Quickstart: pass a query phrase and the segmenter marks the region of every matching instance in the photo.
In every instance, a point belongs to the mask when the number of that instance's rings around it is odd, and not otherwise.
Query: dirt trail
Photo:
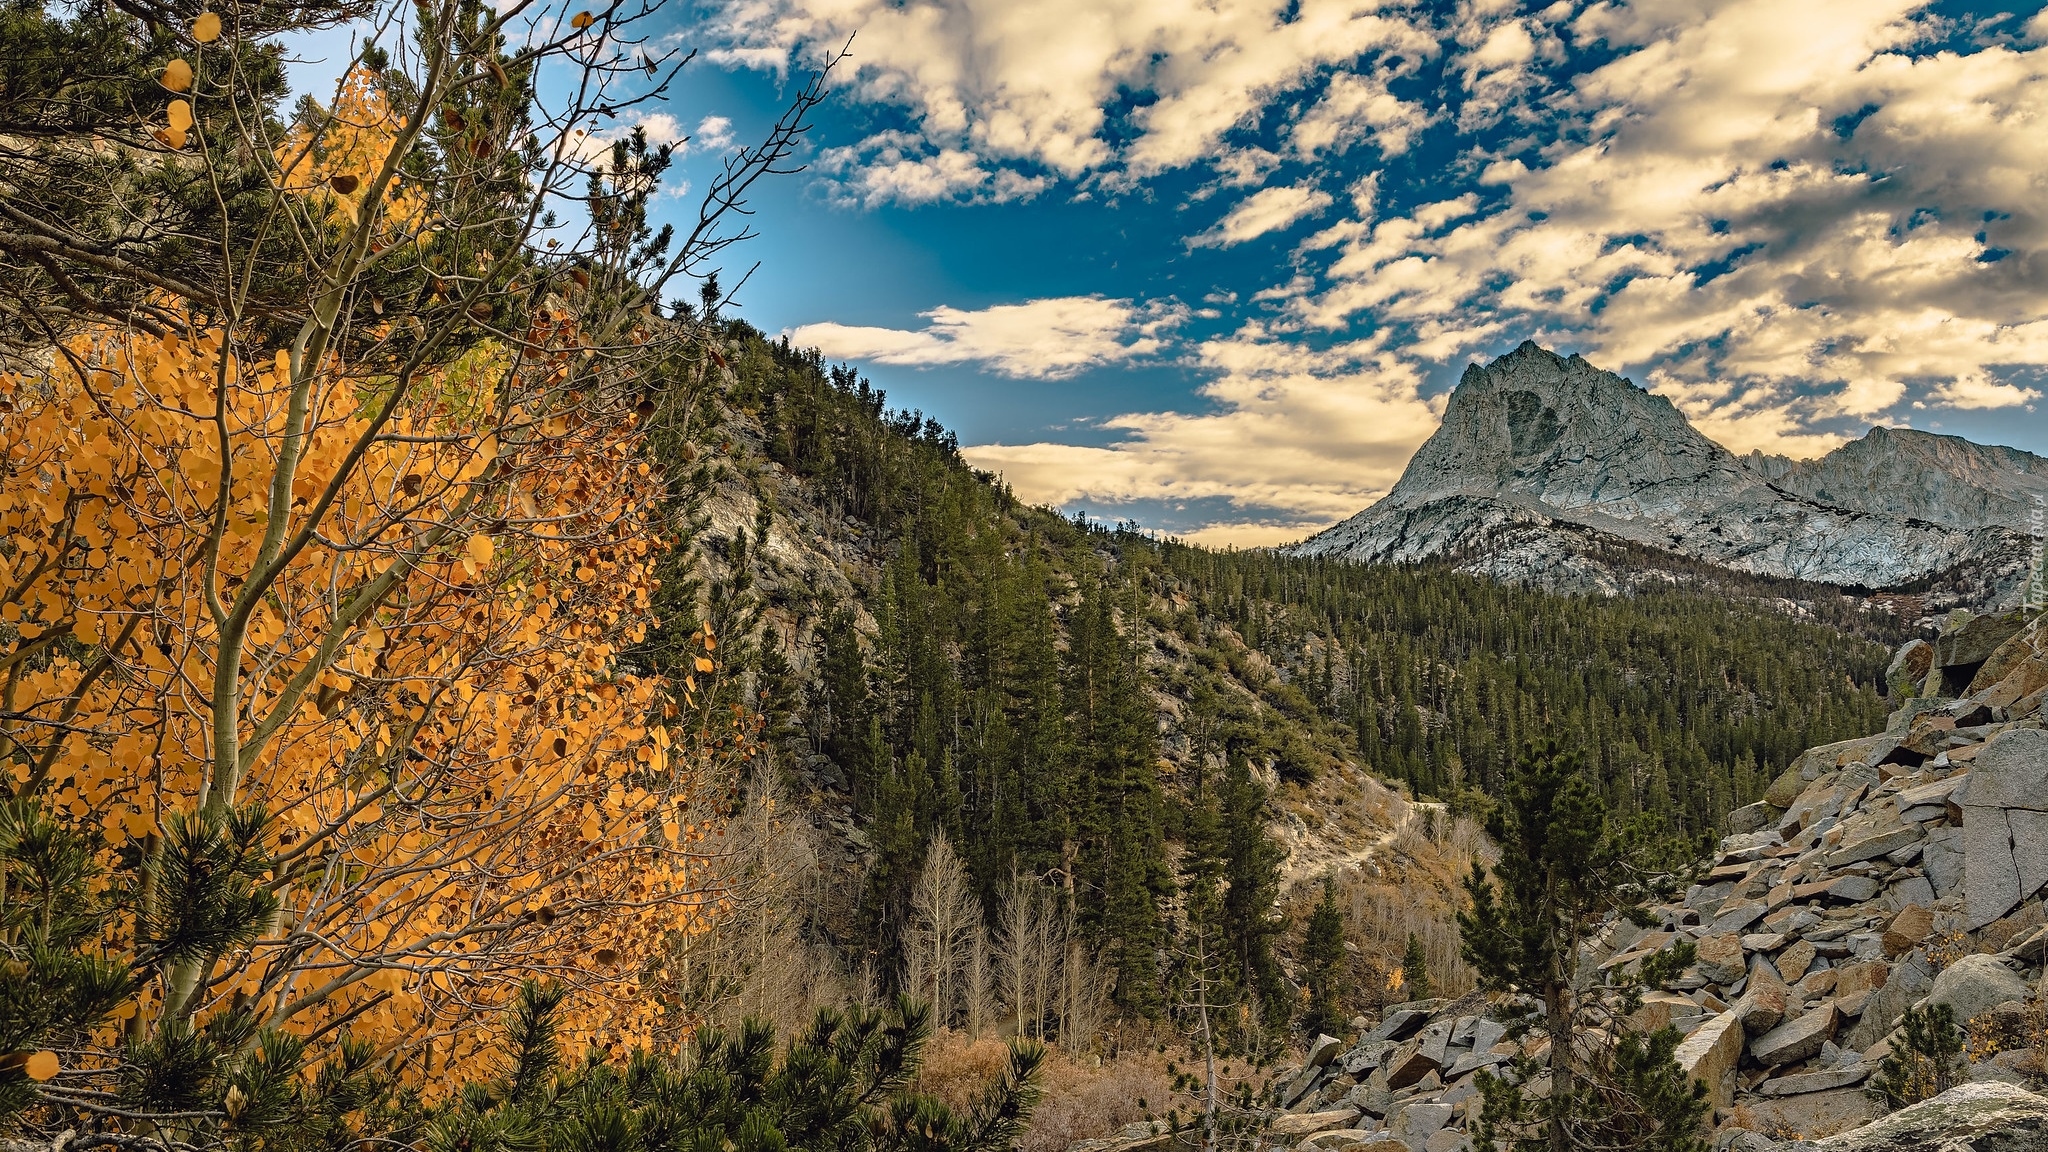
[[[1309,816],[1301,811],[1288,811],[1272,830],[1288,853],[1281,870],[1282,893],[1290,892],[1300,883],[1314,882],[1335,869],[1361,867],[1415,826],[1423,808],[1442,811],[1443,805],[1431,802],[1412,802],[1368,775],[1360,773],[1346,781],[1334,781],[1311,801],[1324,812],[1336,811],[1337,818],[1316,820],[1312,828]],[[1328,794],[1342,790],[1342,798]]]

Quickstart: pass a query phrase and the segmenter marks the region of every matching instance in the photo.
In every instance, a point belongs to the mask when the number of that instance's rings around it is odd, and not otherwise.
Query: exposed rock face
[[[1294,547],[1297,552],[1395,563],[1460,552],[1475,572],[1566,586],[1600,586],[1599,565],[1586,560],[1591,534],[1677,553],[1747,573],[1883,588],[1943,572],[1967,561],[1999,572],[2001,587],[2016,590],[2024,564],[2026,517],[2005,515],[2048,488],[2048,461],[2009,449],[1988,450],[1950,437],[1877,433],[1818,462],[1779,465],[1737,457],[1699,433],[1671,403],[1577,357],[1565,358],[1528,342],[1488,365],[1469,367],[1448,401],[1442,425],[1418,451],[1389,495],[1370,508]],[[1903,471],[1942,477],[1925,499],[1909,495],[1884,455],[1894,441],[1916,450]],[[1813,493],[1839,490],[1848,496],[1830,501]]]
[[[1761,458],[1753,458],[1781,489],[1830,505],[1879,514],[1911,517],[1958,527],[2007,527],[2026,524],[2034,496],[2048,499],[2048,460],[2017,449],[1976,444],[1962,438],[1913,430],[1876,427],[1863,437],[1813,461],[1787,462],[1778,470]]]
[[[1946,1004],[1957,1022],[1967,1021],[2005,1002],[2026,999],[2030,991],[2026,981],[2006,967],[1997,957],[1979,954],[1959,958],[1936,977],[1927,998],[1929,1005]]]
[[[1674,1059],[1714,1097],[1718,1149],[1742,1152],[2048,1152],[2048,1101],[1999,1083],[1978,1083],[1872,1124],[1879,1107],[1864,1089],[1901,1038],[1900,1017],[1918,1003],[1945,1004],[1972,1033],[1973,1079],[2016,1076],[2015,1052],[1989,1053],[1976,1042],[2039,1006],[2033,992],[2048,975],[2048,921],[2019,895],[2048,885],[2048,734],[2039,697],[1997,703],[2043,654],[2044,615],[1992,640],[1962,616],[1929,648],[1984,664],[1970,697],[1908,700],[1892,717],[1886,733],[1806,750],[1771,785],[1768,826],[1727,836],[1702,880],[1680,898],[1647,910],[1655,926],[1609,925],[1580,971],[1613,984],[1648,957],[1682,942],[1694,944],[1697,959],[1680,982],[1640,996],[1630,1026],[1680,1032]],[[1513,1056],[1544,1062],[1550,1046],[1535,1034],[1513,1038],[1501,1022],[1514,1006],[1476,993],[1456,1001],[1421,1001],[1389,1009],[1380,1022],[1355,1021],[1356,1042],[1340,1055],[1329,1037],[1317,1037],[1304,1064],[1276,1075],[1269,1098],[1284,1114],[1270,1130],[1301,1152],[1459,1152],[1468,1148],[1481,1105],[1477,1074],[1516,1075]],[[1771,1134],[1801,1133],[1806,1142],[1781,1145]]]
[[[1973,930],[1993,922],[2048,882],[2048,797],[2048,733],[2038,729],[2014,729],[2002,733],[1977,755],[1970,783],[1962,801],[1965,880],[1968,903],[1966,927]]]
[[[1817,1152],[2037,1152],[2048,1145],[2048,1099],[2009,1084],[1994,1081],[1964,1085],[1857,1129],[1817,1142]]]

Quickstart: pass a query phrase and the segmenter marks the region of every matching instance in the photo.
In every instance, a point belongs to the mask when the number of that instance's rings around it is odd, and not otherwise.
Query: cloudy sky
[[[2048,13],[2024,9],[1874,0],[1668,0],[1377,4],[1353,0],[730,0],[693,9],[676,36],[702,50],[659,127],[698,138],[682,177],[700,180],[724,136],[744,140],[775,114],[793,73],[853,37],[804,173],[762,196],[740,315],[861,367],[895,402],[939,417],[1025,497],[1214,542],[1255,545],[1297,538],[1371,503],[1398,475],[1464,365],[1533,338],[1622,373],[1675,400],[1706,433],[1735,449],[1814,456],[1880,422],[2048,452]]]

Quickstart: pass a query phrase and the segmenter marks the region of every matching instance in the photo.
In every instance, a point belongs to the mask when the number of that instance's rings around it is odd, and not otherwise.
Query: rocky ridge
[[[1671,403],[1575,356],[1566,358],[1528,342],[1488,365],[1470,365],[1448,401],[1441,426],[1415,454],[1389,495],[1359,514],[1291,548],[1295,553],[1402,563],[1448,555],[1481,575],[1569,587],[1600,587],[1629,578],[1588,557],[1587,532],[1757,575],[1877,589],[1966,577],[1959,598],[1992,605],[2016,604],[2029,561],[2028,534],[2035,499],[2048,500],[2048,461],[2027,453],[1910,431],[1879,430],[1815,462],[1735,455],[1698,432]]]
[[[1735,812],[1710,871],[1678,901],[1652,910],[1659,926],[1646,930],[1617,920],[1582,958],[1585,969],[1612,977],[1681,939],[1695,943],[1697,960],[1671,990],[1646,994],[1636,1025],[1683,1032],[1677,1060],[1713,1097],[1718,1149],[1746,1152],[2017,1152],[2048,1147],[2048,1100],[2029,1089],[2048,1080],[2048,1003],[2040,996],[2048,954],[2048,758],[2048,614],[1974,617],[1958,612],[1935,643],[1911,642],[1893,665],[1898,708],[1884,732],[1808,750],[1781,774],[1762,801]],[[1352,1040],[1317,1036],[1302,1063],[1274,1077],[1260,1139],[1265,1147],[1311,1152],[1469,1152],[1481,1105],[1475,1074],[1541,1050],[1509,1038],[1492,999],[1476,993],[1455,1001],[1427,1000],[1389,1007],[1378,1019],[1355,1019]],[[1971,1038],[1966,1085],[1885,1118],[1866,1085],[1896,1041],[1902,1013],[1921,1003],[1948,1004]],[[1169,1145],[1173,1134],[1140,1125],[1114,1139],[1090,1142],[1087,1152],[1128,1152]]]
[[[1964,438],[1909,429],[1873,428],[1863,437],[1814,460],[1797,461],[1755,453],[1744,459],[1749,468],[1783,490],[1826,504],[1881,515],[1901,515],[1967,529],[2028,526],[2035,508],[2048,499],[2048,459],[2008,447],[1979,445]]]

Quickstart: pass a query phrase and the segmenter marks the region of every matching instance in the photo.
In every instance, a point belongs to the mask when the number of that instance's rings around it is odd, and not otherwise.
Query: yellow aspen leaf
[[[220,37],[222,29],[222,22],[218,13],[206,12],[196,18],[191,28],[192,39],[201,44],[211,43]]]
[[[714,670],[714,663],[709,659],[701,656],[696,658],[694,663],[696,670],[700,672],[709,673]]]
[[[58,1057],[53,1051],[43,1050],[31,1054],[23,1064],[23,1072],[29,1079],[39,1082],[45,1082],[53,1078],[59,1072],[61,1064]]]
[[[360,396],[377,385],[339,362],[297,365],[311,379],[329,374],[291,496],[301,502],[333,483],[336,497],[321,536],[251,612],[243,685],[249,722],[287,704],[274,739],[252,758],[247,795],[275,812],[278,847],[335,876],[336,891],[285,888],[279,923],[323,942],[302,957],[259,942],[234,987],[248,992],[266,964],[281,981],[357,963],[386,974],[295,1010],[288,1027],[303,1034],[346,1016],[399,1052],[468,1058],[502,1007],[492,991],[607,947],[619,960],[587,972],[591,993],[562,1014],[565,1042],[651,1036],[630,993],[638,958],[719,915],[706,878],[672,858],[706,834],[684,823],[703,772],[752,754],[721,711],[664,729],[644,723],[654,707],[680,717],[685,685],[629,673],[618,657],[643,632],[657,503],[628,466],[641,436],[631,416],[557,395],[549,360],[528,361],[495,345],[468,356],[393,415],[394,440],[354,462]],[[274,354],[194,325],[176,337],[96,330],[7,389],[0,441],[35,465],[0,474],[0,568],[17,575],[54,551],[85,545],[83,564],[50,567],[0,618],[108,642],[137,611],[147,614],[129,674],[88,682],[71,646],[20,673],[21,708],[77,698],[77,726],[106,738],[61,745],[48,775],[51,809],[105,831],[104,857],[158,831],[153,813],[191,809],[206,777],[205,719],[169,702],[215,674],[219,632],[181,577],[204,542],[212,500],[225,499],[236,531],[223,547],[221,570],[232,578],[250,570],[268,501],[285,388]],[[280,171],[329,218],[333,173],[374,171],[389,151],[387,134],[330,137],[313,166]],[[549,469],[524,470],[524,441],[495,442],[449,395],[502,395],[518,426],[545,420],[564,438]],[[481,917],[513,894],[532,914],[510,951],[484,947]],[[500,544],[519,560],[517,578],[450,585],[451,560],[493,563]],[[344,593],[387,571],[399,582],[371,612],[343,624]],[[421,525],[463,523],[440,557],[397,571],[394,557],[421,553]],[[532,508],[562,509],[618,543],[593,549],[581,523],[575,535],[519,518]],[[227,443],[199,435],[185,411],[207,409],[215,395],[232,400]],[[581,344],[568,315],[554,315],[522,339]],[[496,454],[522,466],[492,472],[487,506],[458,507]],[[114,1009],[113,1019],[153,1019],[161,1000],[145,988]],[[345,121],[370,126],[386,120],[367,85]],[[352,632],[324,665],[307,639]],[[0,780],[24,781],[30,765],[0,762]],[[294,676],[315,681],[305,698],[285,691]],[[593,913],[556,919],[547,901]],[[521,813],[519,822],[475,818],[478,812]],[[217,492],[231,458],[234,491]],[[382,199],[363,218],[392,211]]]
[[[193,78],[193,72],[189,63],[182,59],[174,58],[165,67],[160,79],[161,84],[167,89],[174,92],[184,92],[190,89]]]
[[[487,534],[480,533],[470,536],[465,549],[470,557],[480,567],[487,566],[490,562],[495,548],[491,539]]]
[[[170,101],[167,111],[168,123],[173,132],[182,132],[188,130],[193,123],[192,107],[189,101],[182,99]]]
[[[594,22],[594,17],[590,12],[584,11],[578,13],[571,21],[572,27],[578,30],[588,29]]]

